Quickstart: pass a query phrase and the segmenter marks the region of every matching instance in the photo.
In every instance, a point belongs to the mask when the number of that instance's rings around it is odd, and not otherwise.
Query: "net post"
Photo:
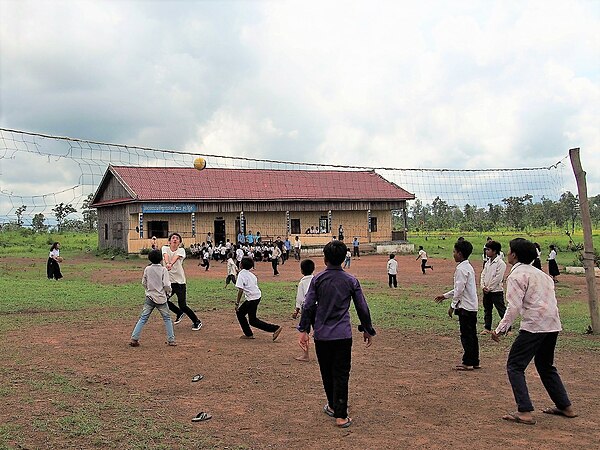
[[[573,148],[568,151],[577,184],[584,239],[583,266],[584,266],[588,293],[588,301],[592,326],[592,334],[600,334],[600,312],[596,292],[594,266],[594,250],[592,236],[592,230],[587,193],[586,174],[581,165],[579,148]]]

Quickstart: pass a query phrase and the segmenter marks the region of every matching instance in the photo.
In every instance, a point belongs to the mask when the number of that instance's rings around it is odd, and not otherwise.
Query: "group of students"
[[[313,339],[327,401],[322,412],[335,419],[336,427],[347,428],[353,423],[348,414],[348,386],[351,364],[352,331],[349,312],[350,302],[354,303],[361,324],[359,329],[368,348],[376,333],[372,326],[369,309],[358,280],[341,268],[348,250],[343,242],[336,240],[325,245],[323,252],[326,269],[314,276],[315,263],[309,259],[302,260],[300,267],[303,276],[298,285],[294,318],[300,315],[298,343],[304,353],[295,359],[302,361],[309,361],[309,333],[313,330]],[[145,300],[141,315],[133,330],[129,346],[138,347],[142,330],[153,310],[158,309],[163,318],[169,346],[176,346],[173,323],[178,323],[185,313],[194,323],[193,330],[199,330],[203,324],[186,304],[185,295],[185,276],[182,265],[186,252],[181,246],[181,236],[174,232],[169,238],[169,245],[150,251],[148,257],[151,264],[144,269],[142,283],[145,289]],[[235,306],[235,312],[243,333],[242,339],[254,339],[253,327],[272,334],[273,341],[277,340],[282,330],[281,326],[263,321],[257,317],[257,311],[262,297],[257,278],[252,271],[255,262],[252,257],[242,256],[239,271],[231,253],[227,262],[228,274],[226,285],[233,280],[238,290]],[[175,293],[178,297],[179,308],[171,303],[169,299]],[[176,312],[176,320],[172,323],[169,310]]]
[[[480,282],[483,294],[485,328],[482,334],[490,334],[494,341],[499,342],[501,336],[508,334],[515,319],[522,315],[519,333],[510,350],[507,362],[507,372],[517,406],[517,411],[503,416],[504,420],[531,425],[536,423],[532,413],[534,408],[530,398],[525,378],[525,370],[533,359],[540,378],[555,406],[544,409],[544,413],[570,418],[577,417],[554,363],[554,355],[558,334],[562,329],[557,304],[553,279],[533,265],[535,259],[540,257],[533,243],[521,238],[510,240],[507,260],[512,267],[506,281],[506,306],[502,286],[502,282],[506,268],[501,253],[501,244],[492,240],[488,241],[485,246],[487,256]],[[458,316],[461,342],[464,351],[461,363],[454,368],[460,371],[472,371],[481,369],[477,331],[477,319],[478,303],[474,269],[468,259],[473,250],[472,244],[463,239],[454,244],[453,255],[456,264],[453,289],[434,298],[439,304],[446,299],[453,298],[447,314],[451,317]],[[495,330],[491,331],[492,309],[495,305],[502,319]]]
[[[485,330],[496,341],[509,332],[518,315],[522,316],[520,331],[511,348],[507,362],[507,372],[517,405],[517,411],[503,416],[505,420],[526,424],[536,424],[532,414],[533,408],[525,380],[525,370],[533,358],[540,377],[555,406],[544,409],[544,413],[572,418],[577,416],[553,361],[558,334],[561,328],[553,282],[550,277],[532,265],[538,255],[534,244],[524,239],[512,239],[507,259],[512,268],[508,277],[505,307],[501,285],[506,266],[501,256],[501,245],[493,240],[486,243],[487,258],[480,282],[484,294]],[[348,385],[351,363],[352,332],[349,309],[353,301],[360,323],[359,329],[368,348],[377,334],[372,326],[369,308],[358,280],[342,268],[348,249],[342,241],[335,240],[325,245],[323,252],[326,269],[314,276],[315,263],[307,258],[300,263],[302,275],[297,291],[294,318],[300,317],[298,343],[303,353],[295,359],[309,361],[309,334],[312,329],[315,349],[327,402],[322,412],[335,419],[336,426],[345,428],[353,424],[348,412]],[[160,252],[154,249],[149,255],[151,264],[145,268],[142,280],[146,296],[144,307],[132,334],[130,346],[139,346],[139,336],[153,309],[158,309],[164,319],[168,345],[176,345],[169,309],[176,313],[177,324],[185,313],[194,322],[194,328],[199,330],[202,324],[185,302],[185,276],[181,265],[186,252],[180,247],[181,237],[174,232]],[[456,264],[453,289],[434,298],[437,303],[452,298],[448,313],[449,317],[458,316],[463,353],[462,362],[454,368],[460,371],[481,370],[477,329],[478,303],[474,269],[469,261],[474,246],[462,238],[454,244],[453,255]],[[245,339],[254,339],[253,327],[272,334],[273,341],[277,340],[282,330],[281,326],[263,321],[256,316],[262,295],[257,278],[252,272],[254,261],[251,257],[242,257],[239,271],[230,253],[226,285],[233,280],[238,289],[235,312]],[[495,305],[502,318],[495,330],[491,331],[491,310]],[[179,309],[168,300],[173,293],[178,295]]]

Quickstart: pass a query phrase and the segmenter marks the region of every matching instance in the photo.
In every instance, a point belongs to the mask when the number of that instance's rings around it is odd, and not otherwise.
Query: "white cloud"
[[[456,168],[547,166],[566,156],[569,147],[581,147],[590,193],[600,193],[600,3],[585,1],[543,1],[451,2],[365,1],[191,2],[74,2],[20,1],[0,0],[0,126],[113,142],[222,155],[355,165]]]

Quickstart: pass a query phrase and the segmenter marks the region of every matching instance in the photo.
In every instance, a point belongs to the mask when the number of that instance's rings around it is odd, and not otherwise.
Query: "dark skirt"
[[[541,261],[539,258],[535,258],[535,259],[532,264],[532,265],[540,270],[542,270]]]
[[[54,279],[58,280],[62,278],[63,276],[61,273],[59,264],[56,260],[52,258],[48,258],[47,267],[47,275],[48,279]]]
[[[548,270],[550,275],[553,276],[558,276],[560,273],[556,260],[553,259],[548,261]]]

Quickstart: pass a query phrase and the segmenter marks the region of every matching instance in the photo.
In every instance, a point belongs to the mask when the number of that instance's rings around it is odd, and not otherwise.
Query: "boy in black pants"
[[[363,338],[369,348],[376,331],[372,327],[370,313],[359,282],[356,278],[343,270],[341,265],[345,258],[347,247],[343,242],[337,240],[324,245],[324,261],[327,268],[314,277],[305,296],[303,312],[299,326],[299,345],[304,351],[308,350],[309,335],[311,324],[314,318],[314,332],[313,336],[323,384],[328,403],[323,408],[325,414],[335,418],[337,427],[348,428],[352,423],[347,411],[348,387],[351,365],[352,332],[349,311],[351,299],[353,300],[361,325],[358,330],[363,332]]]

